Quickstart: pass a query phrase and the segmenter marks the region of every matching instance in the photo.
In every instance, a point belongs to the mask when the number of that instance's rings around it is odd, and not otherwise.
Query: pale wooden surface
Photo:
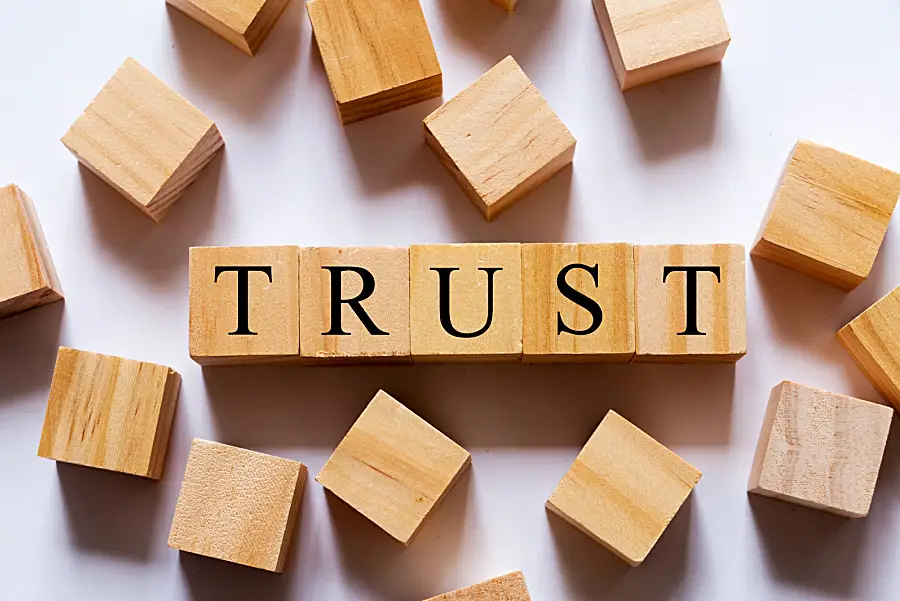
[[[379,391],[354,424],[315,479],[328,490],[365,516],[402,544],[408,545],[427,517],[440,503],[470,463],[471,458],[469,453],[383,391]]]
[[[424,119],[426,141],[485,217],[491,220],[573,161],[576,140],[512,57],[508,56],[462,92]]]
[[[519,0],[492,0],[497,4],[505,9],[511,13],[514,11],[518,4]]]
[[[524,576],[520,570],[519,572],[515,572],[478,584],[432,598],[425,601],[532,601],[527,587]]]
[[[171,548],[273,572],[283,571],[306,480],[307,469],[302,463],[210,441],[195,439],[192,445],[168,540]]]
[[[643,562],[701,477],[700,472],[615,412],[609,411],[547,502],[547,508],[592,538],[631,565],[636,566]]]
[[[221,37],[251,56],[256,54],[288,4],[289,0],[165,0],[168,4],[180,10]]]
[[[748,486],[750,492],[849,517],[866,517],[871,505],[894,410],[886,406],[786,381],[773,388],[768,403]]]
[[[752,255],[770,260],[846,290],[854,289],[868,277],[884,238],[900,193],[900,174],[891,171],[833,149],[805,140],[799,140],[795,146],[762,224]]]
[[[38,456],[54,460],[156,479],[161,478],[181,380],[179,374],[165,366],[61,347],[58,353],[38,450]]]

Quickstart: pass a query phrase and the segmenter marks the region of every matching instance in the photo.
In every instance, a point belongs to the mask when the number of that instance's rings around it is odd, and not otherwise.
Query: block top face
[[[877,302],[839,331],[837,336],[842,345],[847,349],[881,394],[900,409],[900,286]]]
[[[250,27],[253,21],[270,0],[174,0],[176,5],[187,3],[191,4],[235,32],[245,33]]]
[[[44,262],[39,244],[23,192],[17,186],[11,185],[0,188],[0,264],[0,304],[52,285],[51,276]]]
[[[532,601],[522,572],[515,572],[485,582],[431,598],[425,601]]]

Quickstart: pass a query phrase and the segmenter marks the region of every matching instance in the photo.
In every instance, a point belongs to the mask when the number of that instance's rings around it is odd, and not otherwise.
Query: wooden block
[[[283,571],[288,550],[306,480],[307,469],[303,464],[290,460],[196,438],[192,445],[168,540],[169,548],[278,573]]]
[[[635,246],[636,295],[636,361],[655,362],[735,362],[747,353],[746,330],[745,253],[742,245],[717,244],[707,245]]]
[[[518,4],[519,0],[491,0],[495,3],[507,10],[507,12],[512,13],[516,8]]]
[[[431,598],[425,601],[532,601],[522,572],[515,572],[479,584]]]
[[[275,247],[198,247],[190,249],[190,354],[193,359],[203,365],[267,362],[299,359],[300,349],[299,326],[299,249],[295,246]]]
[[[795,147],[762,224],[761,230],[751,254],[777,263],[846,290],[854,289],[868,277],[883,240],[900,192],[900,175],[830,148],[801,139]]]
[[[181,379],[178,373],[166,366],[61,347],[56,361],[38,453],[39,457],[155,479],[161,478]]]
[[[135,61],[129,57],[61,140],[77,159],[158,223],[224,144],[215,123]]]
[[[410,247],[410,321],[413,362],[486,361],[520,361],[522,354],[522,334],[523,330],[521,244],[463,244],[459,245],[423,245]]]
[[[251,56],[256,54],[288,4],[288,0],[165,0],[168,4],[180,10],[221,37]]]
[[[390,361],[411,362],[409,326],[409,253],[407,247],[317,248],[300,249],[300,346],[303,360],[309,362],[329,362]]]
[[[510,55],[494,67],[468,88],[424,119],[425,140],[462,187],[475,205],[489,221],[546,181],[573,160],[576,140]]]
[[[426,518],[441,501],[470,463],[470,454],[383,391],[379,391],[358,419],[316,478],[324,487],[369,519],[402,544],[408,545]]]
[[[442,73],[419,0],[312,0],[307,3],[307,10],[342,122],[348,124],[442,95]]]
[[[675,75],[721,62],[730,42],[730,35],[719,0],[594,0],[594,5],[618,81],[623,91]]]
[[[782,500],[848,517],[865,517],[869,511],[894,411],[889,407],[785,381],[773,388],[769,400],[748,486],[749,492]]]
[[[62,290],[32,200],[20,189],[15,184],[0,188],[0,264],[0,319],[63,299]]]
[[[837,333],[837,339],[884,398],[900,411],[900,288],[899,286],[864,312]]]
[[[635,354],[634,279],[633,247],[629,244],[524,244],[522,248],[524,281],[523,286],[524,309],[523,362],[569,362],[592,361],[629,362]]]

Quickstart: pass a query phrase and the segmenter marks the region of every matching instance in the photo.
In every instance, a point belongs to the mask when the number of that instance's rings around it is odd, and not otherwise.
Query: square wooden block
[[[221,37],[251,56],[256,54],[288,4],[289,0],[165,0],[168,4],[180,10]]]
[[[426,141],[489,222],[573,161],[576,141],[513,58],[508,56],[468,88],[424,119]]]
[[[463,244],[459,245],[423,245],[410,247],[410,321],[413,362],[486,361],[520,361],[522,354],[523,313],[521,251],[521,244]]]
[[[61,347],[56,362],[38,452],[39,457],[155,479],[161,478],[181,380],[178,373],[166,366]]]
[[[883,456],[893,414],[890,407],[785,381],[776,386],[770,395],[748,485],[749,492],[778,499],[848,517],[864,517],[868,514]]]
[[[262,362],[299,359],[300,350],[299,329],[299,249],[295,246],[275,247],[196,247],[190,249],[190,354],[193,359],[203,365]]]
[[[402,544],[408,545],[426,518],[440,503],[470,462],[470,454],[383,391],[379,391],[352,427],[316,478],[324,487],[369,519]]]
[[[522,248],[523,264],[524,331],[523,336],[523,362],[567,362],[590,361],[630,362],[635,353],[634,278],[633,246],[629,244],[524,244]]]
[[[482,583],[431,598],[425,601],[532,601],[522,572],[515,572]]]
[[[885,235],[900,192],[900,175],[833,149],[801,139],[795,146],[764,220],[756,243],[750,254],[777,263],[846,290],[854,289],[868,277]]]
[[[735,362],[747,353],[746,330],[745,252],[742,245],[717,244],[707,245],[635,246],[636,295],[636,361],[657,362]]]
[[[168,540],[169,548],[278,573],[283,571],[306,480],[307,469],[302,463],[210,441],[195,439],[192,445]]]
[[[130,57],[110,80],[61,140],[77,159],[158,223],[224,144],[215,123]]]
[[[620,86],[623,91],[668,77],[721,62],[731,39],[719,0],[593,0],[595,9],[606,43],[611,61]]]
[[[15,184],[0,188],[0,319],[63,299],[62,290],[32,200],[20,189]]]
[[[348,124],[439,96],[443,92],[441,70],[419,0],[312,0],[307,3],[307,10],[342,122]]]
[[[309,362],[334,362],[387,361],[410,362],[409,307],[409,253],[407,247],[327,248],[309,247],[300,249],[300,347],[303,360]]]

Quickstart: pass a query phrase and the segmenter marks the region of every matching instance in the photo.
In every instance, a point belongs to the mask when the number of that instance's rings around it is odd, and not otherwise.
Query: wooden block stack
[[[509,574],[475,585],[431,598],[425,601],[531,601],[531,597],[528,591],[524,577],[521,572],[514,572]]]
[[[226,2],[219,0],[165,0],[168,4],[180,10],[221,37],[251,56],[256,54],[288,4],[289,0],[230,0]]]

